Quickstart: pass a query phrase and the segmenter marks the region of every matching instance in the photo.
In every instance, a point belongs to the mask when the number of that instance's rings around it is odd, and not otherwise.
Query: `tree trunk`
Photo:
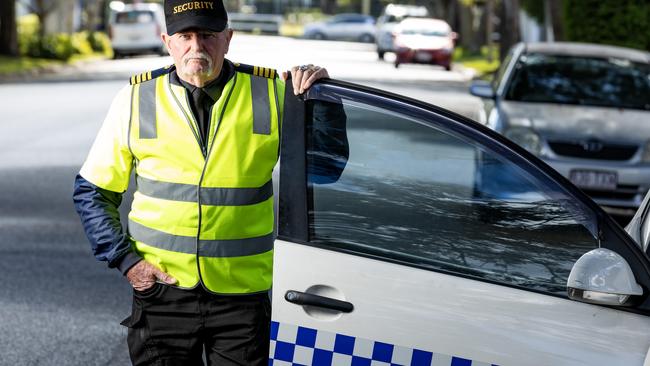
[[[502,0],[501,7],[500,39],[500,56],[501,62],[505,57],[509,49],[515,44],[520,41],[519,12],[519,0]]]
[[[17,28],[15,10],[16,5],[14,0],[2,0],[0,3],[0,54],[5,55],[14,56],[18,56],[17,32]]]
[[[335,13],[336,9],[336,0],[321,0],[321,10],[323,14],[326,14],[331,15]]]
[[[486,14],[485,29],[486,44],[488,48],[487,58],[488,62],[492,62],[494,58],[493,51],[494,16],[494,0],[487,0],[486,3],[485,10]]]
[[[555,41],[565,41],[564,21],[563,6],[563,0],[547,0],[550,1],[550,11],[552,19],[552,24]]]
[[[553,22],[553,15],[551,9],[551,0],[544,0],[544,24],[545,42],[555,42],[554,30],[552,20]]]

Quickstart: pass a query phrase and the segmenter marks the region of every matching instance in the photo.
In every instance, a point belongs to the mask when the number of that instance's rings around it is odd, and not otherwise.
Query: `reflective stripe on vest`
[[[251,86],[253,106],[253,132],[259,134],[270,134],[271,130],[270,126],[271,116],[269,98],[269,91],[267,79],[259,77],[251,77]]]
[[[262,236],[252,238],[225,240],[199,240],[198,255],[206,257],[239,257],[260,254],[269,251],[273,248],[273,233]],[[196,237],[181,236],[169,234],[164,232],[149,228],[129,219],[129,231],[132,236],[140,241],[147,243],[155,243],[157,248],[180,253],[192,254],[196,254]]]
[[[269,181],[259,188],[210,188],[202,187],[200,193],[201,203],[206,205],[225,206],[236,206],[257,204],[267,200],[273,196],[273,188],[272,181]],[[137,175],[136,180],[139,192],[150,197],[169,200],[191,202],[196,202],[197,198],[198,186],[196,185],[156,181],[138,176]]]
[[[171,84],[167,75],[134,86],[129,144],[136,162],[136,176],[137,190],[129,217],[128,233],[135,241],[136,252],[179,280],[179,287],[194,287],[202,280],[206,288],[217,293],[250,293],[268,290],[271,285],[273,242],[273,188],[271,174],[278,157],[280,121],[279,99],[283,96],[283,85],[271,79],[238,73],[224,87],[220,98],[212,108],[208,150],[205,157],[196,139],[196,125],[191,116],[185,89]]]
[[[156,101],[156,83],[154,82],[141,83],[139,89],[139,114],[140,118],[139,129],[139,139],[156,139],[156,111],[155,104],[149,101]]]

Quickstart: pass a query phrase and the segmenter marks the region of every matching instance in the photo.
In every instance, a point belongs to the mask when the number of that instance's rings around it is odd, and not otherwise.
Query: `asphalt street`
[[[128,365],[125,340],[126,331],[118,324],[129,313],[130,288],[117,271],[107,270],[105,264],[94,261],[74,210],[71,198],[73,180],[113,95],[123,82],[86,82],[82,83],[52,83],[0,86],[0,98],[2,105],[0,128],[0,265],[0,365]]]
[[[130,287],[119,273],[94,260],[74,210],[71,198],[73,182],[114,95],[127,81],[130,75],[171,63],[170,57],[139,57],[129,59],[88,63],[34,80],[0,84],[0,276],[0,365],[128,365],[126,329],[118,324],[130,313]],[[466,93],[468,74],[459,71],[449,72],[431,66],[405,65],[396,71],[389,62],[378,61],[371,45],[340,42],[315,42],[283,38],[236,35],[229,53],[231,60],[285,69],[293,65],[311,62],[327,66],[333,77],[378,87],[439,104],[474,118],[479,118],[480,101]]]

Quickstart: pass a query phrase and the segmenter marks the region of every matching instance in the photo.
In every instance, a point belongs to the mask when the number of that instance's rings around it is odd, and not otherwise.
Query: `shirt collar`
[[[215,102],[218,100],[225,85],[234,75],[235,71],[234,65],[229,60],[225,59],[224,60],[220,75],[214,80],[202,88],[211,98]],[[181,79],[178,75],[175,68],[170,74],[170,82],[175,85],[182,86],[186,89],[190,95],[197,87]]]

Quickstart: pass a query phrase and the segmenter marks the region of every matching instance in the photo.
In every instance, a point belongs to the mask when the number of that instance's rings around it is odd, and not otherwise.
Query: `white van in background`
[[[114,58],[119,58],[123,56],[151,53],[156,53],[162,55],[167,55],[166,49],[160,37],[161,33],[165,32],[164,10],[160,4],[150,3],[140,3],[117,6],[112,9],[109,20],[109,35],[111,40],[114,53]]]

